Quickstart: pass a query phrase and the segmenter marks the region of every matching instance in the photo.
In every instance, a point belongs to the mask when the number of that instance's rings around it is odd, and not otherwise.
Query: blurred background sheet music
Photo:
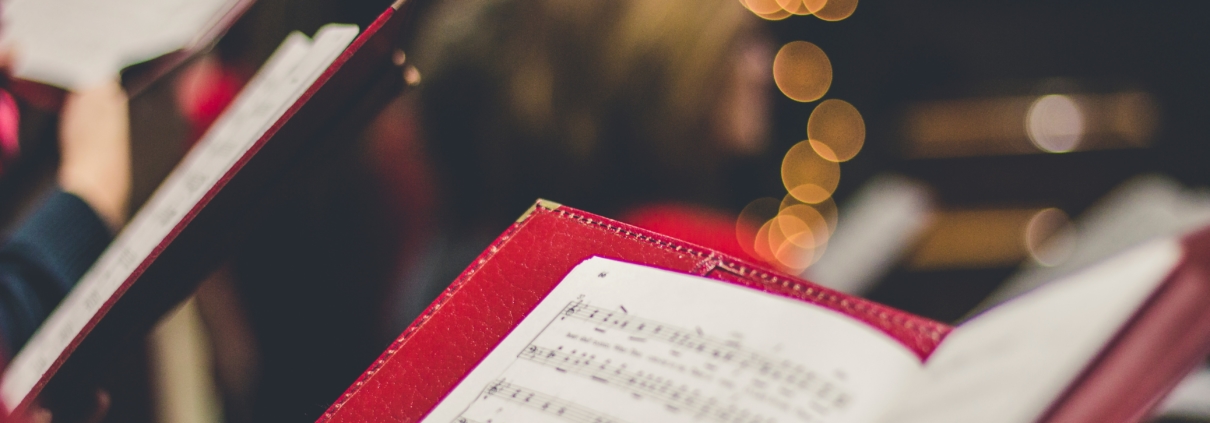
[[[237,13],[251,1],[247,0],[116,0],[94,1],[66,0],[10,0],[2,3],[3,13],[0,22],[0,44],[14,55],[14,76],[67,89],[83,88],[116,74],[128,66],[147,61],[175,51],[199,48],[216,38],[229,14]]]
[[[333,24],[320,29],[313,40],[299,33],[291,34],[218,122],[165,181],[143,208],[138,211],[101,256],[12,361],[0,381],[0,397],[8,408],[23,403],[58,359],[70,353],[75,339],[86,335],[90,329],[89,324],[137,269],[188,215],[213,187],[225,183],[221,179],[286,112],[320,76],[359,33],[357,26]]]

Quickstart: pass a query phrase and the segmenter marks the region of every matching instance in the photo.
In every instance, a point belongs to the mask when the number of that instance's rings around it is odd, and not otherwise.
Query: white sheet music
[[[573,422],[577,423],[704,422],[750,423],[783,422],[871,422],[921,366],[918,358],[897,341],[860,321],[824,308],[717,281],[594,257],[578,265],[530,315],[423,420],[427,423]]]
[[[313,42],[299,32],[290,35],[223,114],[155,192],[11,362],[0,380],[0,397],[6,407],[15,407],[25,398],[52,364],[82,332],[91,319],[183,219],[253,145],[317,79],[356,37],[359,31],[355,25],[333,25],[320,29]]]
[[[1177,240],[1169,238],[1145,244],[992,309],[955,329],[929,359],[925,370],[889,413],[886,422],[903,423],[1024,423],[1036,421],[1112,338],[1165,278],[1181,258],[1182,248]]]
[[[0,44],[14,50],[15,60],[14,75],[20,78],[42,82],[68,89],[84,88],[116,75],[124,68],[191,45],[193,41],[239,4],[238,0],[8,0],[3,3],[2,23],[0,27]]]

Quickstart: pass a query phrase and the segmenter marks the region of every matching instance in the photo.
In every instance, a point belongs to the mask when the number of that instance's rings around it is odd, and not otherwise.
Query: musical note
[[[868,345],[884,346],[882,336],[837,319],[833,314],[799,309],[803,305],[779,299],[740,301],[741,294],[726,286],[687,280],[653,290],[658,277],[689,278],[683,275],[656,275],[657,270],[633,268],[628,264],[591,259],[574,271],[494,349],[426,419],[423,423],[589,423],[654,421],[676,423],[854,423],[870,421],[897,388],[895,384],[908,379],[908,366],[918,365],[916,358],[895,350],[861,349],[863,355],[845,355],[855,339]],[[694,294],[731,307],[707,307],[696,299],[689,305],[675,298],[687,289],[703,290]],[[887,379],[874,378],[889,368]]]
[[[715,364],[733,364],[742,368],[753,369],[768,382],[786,385],[798,390],[816,392],[816,400],[826,403],[831,407],[841,408],[845,406],[849,395],[839,391],[840,382],[828,380],[816,373],[782,359],[775,358],[760,352],[747,350],[736,342],[707,336],[701,328],[685,329],[654,320],[642,318],[628,313],[621,313],[577,301],[569,304],[564,310],[563,317],[577,319],[610,329],[628,332],[632,341],[643,342],[647,340],[663,341],[682,350],[705,356]]]
[[[691,389],[689,385],[675,382],[671,378],[640,371],[629,371],[626,364],[615,364],[608,360],[597,362],[593,357],[581,355],[530,345],[521,353],[520,358],[553,367],[564,372],[586,376],[591,379],[631,393],[636,398],[647,398],[664,403],[669,410],[675,412],[684,411],[699,417],[726,423],[736,422],[753,423],[774,421],[751,411],[739,409],[733,405],[725,407],[720,406],[722,401],[716,398],[703,398],[699,390]]]
[[[615,418],[588,408],[530,389],[512,384],[502,379],[486,387],[480,396],[481,400],[496,398],[528,407],[573,423],[625,423]],[[475,423],[463,416],[459,416],[453,423]]]

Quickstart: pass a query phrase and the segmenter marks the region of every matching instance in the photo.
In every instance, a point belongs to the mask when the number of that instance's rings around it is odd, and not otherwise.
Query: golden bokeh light
[[[828,199],[837,187],[840,177],[840,168],[837,162],[826,160],[814,151],[809,141],[802,141],[793,146],[786,154],[783,160],[781,171],[783,183],[790,195],[803,202],[810,204],[818,204]]]
[[[808,183],[800,185],[789,191],[790,195],[794,196],[802,201],[811,203],[813,201],[823,201],[830,197],[831,193],[830,191],[823,187],[815,184]]]
[[[858,0],[825,0],[822,8],[815,10],[814,15],[822,20],[829,21],[839,21],[847,18],[853,14],[857,6]]]
[[[828,218],[814,207],[791,198],[782,202],[788,204],[773,216],[763,222],[757,220],[769,214],[772,207],[780,206],[775,199],[763,198],[749,204],[741,214],[737,228],[737,233],[745,250],[754,256],[774,267],[791,274],[799,274],[820,259],[826,248],[828,238],[834,227],[829,227]]]
[[[752,246],[755,256],[769,263],[776,263],[777,261],[773,251],[770,247],[770,227],[774,220],[770,220],[762,225],[756,233]]]
[[[745,6],[749,10],[758,15],[767,15],[779,12],[779,11],[784,12],[784,10],[777,0],[740,0],[741,4]]]
[[[813,264],[817,256],[814,248],[802,247],[798,245],[790,240],[785,240],[773,254],[778,264],[780,264],[787,273],[798,274]]]
[[[811,14],[815,13],[823,9],[827,4],[829,0],[802,0],[803,4]]]
[[[773,66],[773,74],[775,83],[781,92],[789,98],[801,102],[811,102],[823,97],[829,88],[832,81],[833,73],[830,61],[825,53],[817,45],[804,41],[794,41],[784,45],[776,54]]]
[[[783,228],[783,219],[779,216],[772,219],[767,223],[768,231],[767,245],[763,247],[768,248],[774,258],[776,258],[776,254],[783,244],[789,241],[786,228]]]
[[[834,204],[830,201],[824,202],[821,210],[791,197],[780,201],[774,198],[760,198],[750,203],[741,211],[736,224],[737,240],[746,253],[788,273],[799,274],[821,257],[834,226],[827,215],[836,213],[827,211],[829,205],[834,211]]]
[[[827,229],[830,234],[835,231],[838,220],[838,209],[834,200],[831,197],[819,203],[809,205],[821,214],[827,224]],[[782,210],[795,205],[806,204],[793,196],[788,193],[783,199],[779,208]]]
[[[861,151],[865,138],[865,125],[860,113],[849,103],[839,100],[829,100],[820,104],[810,116],[807,126],[808,139],[794,145],[783,158],[780,176],[789,194],[783,199],[762,198],[749,203],[736,220],[736,239],[747,253],[791,273],[800,273],[820,258],[836,226],[837,212],[835,203],[831,197],[839,183],[840,171],[839,163],[850,160]],[[830,88],[833,72],[830,60],[821,48],[810,42],[794,41],[781,46],[774,59],[773,76],[778,89],[790,99],[800,102],[812,102],[821,99]],[[821,20],[836,21],[850,17],[856,8],[857,0],[740,0],[741,4],[759,17],[769,20],[781,20],[790,16],[816,14]]]
[[[756,242],[757,235],[768,221],[778,215],[780,207],[780,203],[777,199],[765,197],[752,201],[743,209],[737,219],[736,226],[736,238],[741,248],[752,257],[765,258],[753,248]]]
[[[808,15],[812,13],[807,6],[802,0],[777,0],[777,1],[781,8],[795,15],[803,16],[804,15]]]
[[[831,233],[827,220],[817,209],[809,205],[801,204],[790,206],[780,212],[779,217],[782,221],[782,227],[796,244],[803,247],[816,247],[828,243]],[[807,238],[801,237],[804,233],[811,236]],[[791,233],[790,229],[795,229]]]
[[[801,245],[808,243],[796,238],[804,238],[807,236],[804,232],[799,234],[788,238],[776,246],[772,253],[775,260],[773,264],[790,274],[800,274],[816,262],[821,258],[826,249],[826,243],[815,247],[805,247]]]
[[[800,273],[814,261],[815,256],[812,244],[812,235],[806,225],[792,216],[780,216],[770,220],[767,226],[768,230],[767,245],[772,257],[771,263],[790,273]],[[766,246],[761,246],[757,248],[766,248]]]
[[[792,214],[780,214],[773,219],[776,220],[776,226],[781,232],[785,241],[791,241],[798,245],[806,247],[814,247],[816,237],[811,228],[805,221]]]
[[[763,19],[771,21],[778,21],[783,20],[793,15],[792,13],[783,9],[778,9],[777,11],[767,14],[757,14],[757,16]]]
[[[820,103],[813,111],[808,119],[807,134],[813,149],[822,157],[830,161],[839,162],[848,161],[857,155],[863,147],[866,134],[866,130],[863,119],[859,111],[849,103],[839,99],[830,99]]]

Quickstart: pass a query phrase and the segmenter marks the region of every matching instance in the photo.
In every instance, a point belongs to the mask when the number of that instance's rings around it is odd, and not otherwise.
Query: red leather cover
[[[578,210],[541,203],[497,239],[451,285],[325,413],[318,422],[417,422],[433,409],[576,265],[587,258],[599,256],[716,279],[816,304],[853,316],[894,337],[924,360],[952,328],[945,325],[787,276],[721,253]]]

